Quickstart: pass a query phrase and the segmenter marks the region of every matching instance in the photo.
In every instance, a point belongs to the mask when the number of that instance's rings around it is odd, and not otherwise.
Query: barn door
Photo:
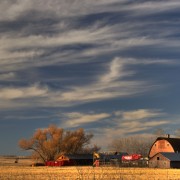
[[[160,166],[160,157],[157,157],[157,162],[156,160],[157,164],[156,165],[158,169]]]

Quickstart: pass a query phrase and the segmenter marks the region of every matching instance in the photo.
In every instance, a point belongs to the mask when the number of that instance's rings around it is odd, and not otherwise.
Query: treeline
[[[127,152],[129,154],[137,153],[143,155],[141,156],[147,157],[151,146],[153,145],[151,144],[155,141],[156,137],[154,136],[151,137],[147,136],[145,137],[138,135],[134,136],[132,136],[119,138],[112,141],[109,146],[109,149],[112,149],[113,151],[122,152]]]
[[[156,129],[152,134],[153,135],[136,135],[124,137],[121,137],[117,139],[114,139],[109,145],[109,149],[114,150],[112,151],[122,152],[126,152],[130,154],[136,153],[140,154],[144,157],[148,157],[149,151],[153,143],[156,139],[158,137],[167,137],[168,135],[168,134],[164,129],[158,128],[160,129]],[[180,137],[180,129],[177,129],[174,133],[173,137]]]

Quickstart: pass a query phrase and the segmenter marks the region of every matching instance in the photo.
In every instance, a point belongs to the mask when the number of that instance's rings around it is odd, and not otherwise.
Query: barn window
[[[157,160],[160,160],[160,157],[157,157]]]
[[[169,146],[169,144],[166,145]]]

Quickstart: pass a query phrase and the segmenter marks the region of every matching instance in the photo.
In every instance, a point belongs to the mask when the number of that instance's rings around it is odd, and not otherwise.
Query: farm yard
[[[19,158],[18,163],[15,163],[16,157],[0,157],[0,180],[25,180],[23,179],[30,180],[86,180],[180,180],[180,169],[165,169],[143,168],[135,168],[129,167],[125,168],[106,166],[102,167],[82,166],[75,166],[53,167],[46,166],[32,167],[32,160],[27,158]]]
[[[180,180],[180,169],[176,169],[175,167],[179,167],[179,153],[172,152],[157,154],[158,150],[157,147],[169,148],[171,143],[167,143],[166,140],[174,142],[174,139],[166,138],[161,138],[160,141],[161,146],[157,145],[159,143],[159,139],[157,139],[152,147],[150,152],[156,152],[155,159],[151,158],[150,161],[144,167],[138,166],[131,167],[123,166],[124,160],[126,163],[131,161],[134,163],[140,160],[141,156],[137,154],[131,155],[124,153],[108,154],[94,153],[89,157],[92,162],[87,164],[86,163],[82,165],[82,160],[84,163],[87,159],[88,161],[87,156],[79,154],[80,155],[61,155],[56,161],[52,161],[53,165],[45,163],[45,164],[49,166],[36,166],[43,163],[39,164],[38,159],[34,160],[29,157],[5,156],[0,156],[0,180],[38,180]],[[109,163],[100,164],[96,167],[91,165],[94,161],[95,155],[98,155],[97,159],[100,163],[103,158],[105,163],[108,159],[110,160],[114,160],[112,164],[111,161],[107,161]],[[72,162],[69,160],[76,160],[76,164],[65,164],[68,166],[58,166],[53,163],[60,161],[66,161]],[[122,160],[122,164],[115,163],[119,156]],[[163,169],[157,168],[161,164]],[[168,162],[171,166],[165,166]],[[153,169],[150,165],[156,165]],[[165,155],[168,154],[167,158],[161,155]],[[177,158],[174,158],[176,154]],[[178,143],[180,142],[178,138]]]
[[[3,180],[25,180],[23,179],[30,180],[37,180],[35,179],[42,180],[96,180],[116,180],[114,179],[121,180],[180,180],[180,170],[176,169],[162,169],[140,168],[129,168],[107,167],[101,167],[81,166],[59,167],[46,167],[48,166],[41,167],[19,166],[1,166],[0,169],[0,179]]]
[[[173,180],[180,180],[180,169],[166,169],[144,168],[135,168],[129,167],[125,168],[119,167],[104,166],[100,167],[84,166],[75,166],[53,167],[46,166],[32,167],[32,160],[24,157],[18,159],[18,163],[15,163],[17,157],[0,157],[0,180],[5,180],[9,179],[10,180],[37,180],[35,179],[42,180],[117,180]]]

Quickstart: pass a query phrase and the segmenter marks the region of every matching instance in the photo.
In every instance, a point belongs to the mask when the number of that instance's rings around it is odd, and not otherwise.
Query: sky
[[[1,145],[0,154],[5,155],[20,154],[24,152],[18,147],[18,141],[23,138],[30,138],[38,128],[47,128],[51,123],[66,130],[75,130],[79,128],[84,128],[85,132],[95,134],[91,142],[105,148],[115,139],[137,135],[149,135],[159,128],[170,134],[174,134],[176,130],[180,128],[180,98],[179,94],[180,90],[180,30],[180,0],[175,0],[100,0],[0,0],[0,141]]]

